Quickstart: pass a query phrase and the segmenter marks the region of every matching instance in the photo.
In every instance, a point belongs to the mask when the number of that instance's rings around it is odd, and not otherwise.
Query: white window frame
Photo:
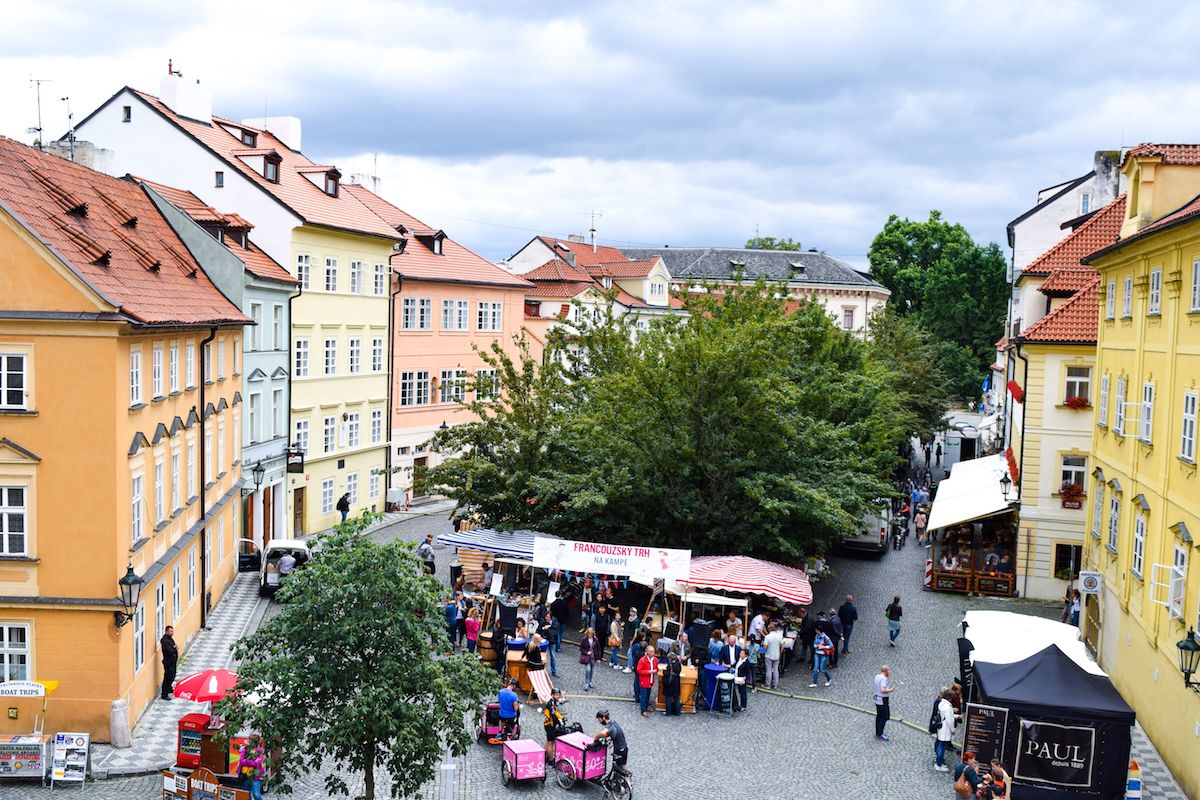
[[[450,299],[443,299],[441,303],[441,330],[446,331],[458,330],[455,324],[455,301]]]
[[[337,291],[338,279],[338,259],[334,257],[327,257],[325,260],[324,283],[324,288],[326,292],[332,293]]]
[[[1140,511],[1135,516],[1130,567],[1130,571],[1139,579],[1143,579],[1146,529],[1146,515]]]
[[[166,508],[166,485],[165,462],[158,459],[155,463],[154,471],[155,481],[155,506],[156,522],[160,524],[168,519],[168,511]]]
[[[401,307],[402,313],[401,328],[405,330],[416,330],[417,306],[416,298],[407,297],[402,299]]]
[[[387,288],[387,267],[383,264],[374,264],[374,285],[373,287],[375,296],[382,296],[386,294]]]
[[[133,625],[133,644],[134,648],[133,659],[133,668],[135,675],[145,665],[145,609],[144,604],[139,604],[134,612]]]
[[[369,474],[368,487],[368,499],[378,499],[380,495],[381,485],[380,475],[377,472],[373,471]]]
[[[499,395],[498,374],[496,369],[492,368],[490,369],[477,369],[476,373],[475,392],[477,401],[487,401],[494,400]],[[487,387],[486,390],[481,387]]]
[[[188,491],[188,499],[198,496],[197,482],[196,443],[189,443],[187,447]]]
[[[0,410],[29,410],[28,401],[29,377],[29,365],[30,353],[0,352]],[[14,392],[16,396],[16,403],[12,401]],[[19,375],[19,380],[12,380]]]
[[[181,455],[177,450],[173,450],[171,454],[172,508],[172,513],[183,506],[182,496]]]
[[[1123,284],[1122,307],[1122,318],[1130,318],[1132,315],[1132,294],[1133,280],[1132,276],[1127,276],[1124,280]]]
[[[350,263],[350,292],[354,294],[363,294],[363,261],[352,260]]]
[[[172,624],[177,623],[181,615],[181,564],[177,562],[173,567],[172,572]]]
[[[1109,392],[1110,376],[1106,374],[1101,377],[1099,404],[1097,411],[1097,426],[1102,427],[1107,427],[1108,410],[1109,402]]]
[[[1124,378],[1118,378],[1116,382],[1115,393],[1113,432],[1119,436],[1125,437],[1126,386],[1126,382]]]
[[[186,343],[185,352],[185,382],[187,390],[196,388],[196,345],[194,341],[190,341]]]
[[[223,516],[218,519],[217,534],[217,558],[216,563],[219,567],[223,562],[225,558],[225,519]]]
[[[225,337],[221,336],[216,341],[217,373],[218,380],[222,380],[226,377],[225,370],[225,354],[226,350],[225,341]]]
[[[263,307],[261,303],[252,302],[250,305],[250,315],[253,321],[253,325],[251,326],[250,337],[251,350],[258,351],[262,349]]]
[[[1150,382],[1144,382],[1143,387],[1140,413],[1139,440],[1143,443],[1148,445],[1152,444],[1153,426],[1154,392],[1154,384]]]
[[[261,428],[262,418],[262,395],[258,392],[252,392],[247,395],[248,417],[248,425],[250,433],[250,440],[251,444],[263,441]]]
[[[465,400],[467,377],[467,369],[457,368],[450,370],[442,370],[440,380],[440,403],[457,403]]]
[[[1192,268],[1191,302],[1190,311],[1195,312],[1200,312],[1200,256],[1193,259]]]
[[[142,383],[142,354],[140,346],[135,346],[130,349],[129,367],[130,407],[137,406],[143,404]]]
[[[337,365],[337,342],[336,338],[326,338],[324,341],[324,375],[329,376],[336,375]]]
[[[346,424],[346,446],[349,448],[355,448],[360,446],[361,437],[360,412],[351,412],[347,414]]]
[[[1099,539],[1103,519],[1104,497],[1104,482],[1096,476],[1093,490],[1095,494],[1093,508],[1093,518],[1091,528],[1091,533],[1094,538]]]
[[[311,287],[311,254],[297,254],[297,276],[300,286],[304,290],[309,290]]]
[[[168,364],[169,380],[169,386],[171,394],[175,394],[180,391],[179,378],[179,348],[177,343],[171,343],[169,350]]]
[[[194,546],[188,553],[188,603],[189,607],[195,601],[197,585],[196,581],[197,573],[196,569],[197,551]]]
[[[285,435],[285,413],[284,388],[275,388],[272,392],[272,417],[271,438],[273,439],[281,437]]]
[[[433,326],[432,315],[432,298],[418,298],[417,319],[419,330],[432,330]]]
[[[145,481],[143,473],[136,473],[131,476],[131,495],[130,499],[131,521],[131,543],[136,543],[146,538],[145,529],[145,503],[144,492]]]
[[[337,431],[336,418],[333,416],[325,416],[323,419],[323,452],[327,453],[331,453],[335,451],[337,446]]]
[[[372,340],[371,364],[372,372],[379,373],[384,371],[384,352],[385,354],[384,339],[381,337],[374,337]]]
[[[1149,284],[1148,305],[1147,314],[1156,316],[1161,314],[1161,307],[1162,270],[1159,268],[1150,272],[1149,277]]]
[[[216,464],[218,476],[226,471],[225,424],[224,419],[218,421],[216,442],[217,440],[217,464]]]
[[[34,677],[31,668],[33,651],[32,634],[32,625],[25,623],[6,622],[0,622],[0,682],[12,680],[30,680]],[[15,644],[16,637],[13,633],[18,630],[22,631],[22,645]]]
[[[357,337],[352,337],[348,339],[349,351],[349,374],[357,374],[361,373],[361,338]]]
[[[1064,484],[1068,482],[1075,483],[1082,487],[1086,487],[1087,461],[1087,455],[1073,454],[1068,453],[1061,455],[1060,462],[1060,483]],[[1082,461],[1082,463],[1078,464],[1067,464],[1069,459]]]
[[[1190,463],[1195,463],[1195,454],[1197,419],[1197,410],[1200,397],[1195,391],[1184,392],[1181,428],[1181,441],[1179,457]]]
[[[1120,496],[1114,491],[1110,497],[1109,512],[1108,539],[1108,548],[1115,553],[1118,549],[1119,539],[1120,509],[1121,504]]]
[[[334,492],[334,479],[330,478],[322,481],[320,488],[321,510],[323,514],[329,514],[333,513],[335,507]]]
[[[1116,289],[1116,281],[1108,281],[1107,288],[1105,306],[1105,318],[1112,321],[1115,317]]]
[[[0,485],[0,556],[23,557],[28,555],[30,531],[30,487],[26,485]],[[9,549],[10,537],[20,537],[20,549]],[[20,505],[14,503],[12,499],[14,490],[20,493]],[[13,531],[12,521],[20,518],[20,531]]]
[[[155,586],[155,640],[162,638],[166,623],[166,583],[165,578]]]
[[[152,350],[152,398],[159,399],[165,397],[164,387],[163,364],[163,346],[160,344],[155,344]]]
[[[1081,397],[1090,403],[1091,399],[1090,388],[1091,369],[1088,365],[1066,365],[1065,380],[1065,397]],[[1085,374],[1072,376],[1072,370],[1082,370]]]
[[[277,351],[285,350],[286,346],[287,332],[284,323],[284,308],[282,304],[273,304],[272,315],[273,349]]]
[[[295,340],[294,349],[294,364],[293,377],[300,378],[305,378],[309,376],[309,367],[310,353],[309,340],[305,338],[300,338]]]
[[[305,419],[297,419],[294,425],[295,446],[305,455],[307,455],[309,442],[310,424],[309,420]]]
[[[346,491],[350,496],[349,501],[352,507],[358,503],[358,472],[351,472],[346,474]]]
[[[1187,545],[1176,543],[1173,549],[1173,571],[1168,600],[1168,608],[1170,616],[1174,619],[1184,620],[1186,586],[1188,563],[1188,552]]]
[[[381,443],[383,436],[383,410],[376,409],[371,411],[370,424],[370,434],[372,443]]]

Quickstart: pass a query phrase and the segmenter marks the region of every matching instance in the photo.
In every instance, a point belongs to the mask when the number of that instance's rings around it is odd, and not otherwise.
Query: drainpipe
[[[206,348],[216,338],[217,328],[213,325],[207,337],[200,342],[199,416],[200,420],[199,461],[200,505],[199,510],[201,523],[200,540],[200,565],[201,629],[206,629],[208,612],[207,601],[207,493],[208,487],[206,483],[207,469],[207,461],[205,443],[207,421],[205,415],[206,407],[207,359],[205,358]]]
[[[1025,446],[1025,438],[1028,425],[1027,408],[1026,404],[1030,398],[1027,391],[1028,381],[1029,360],[1021,351],[1020,341],[1018,340],[1015,351],[1016,356],[1024,362],[1024,376],[1021,389],[1025,390],[1025,399],[1022,405],[1022,427],[1020,447],[1021,453],[1018,465],[1018,479],[1017,483],[1018,495],[1017,502],[1019,508],[1023,500],[1023,483],[1025,476],[1024,470]],[[1023,580],[1022,597],[1028,597],[1028,584],[1031,543],[1027,534],[1026,556]]]
[[[387,429],[384,433],[385,449],[384,497],[383,510],[387,510],[388,494],[392,484],[392,448],[391,433],[393,429],[393,381],[395,370],[395,366],[393,362],[394,355],[395,325],[395,298],[402,291],[403,281],[403,276],[396,272],[396,287],[394,291],[389,290],[388,311],[387,360],[388,367],[386,371],[387,381],[386,395],[387,401],[386,421]]]
[[[288,487],[287,457],[286,450],[290,448],[291,436],[294,429],[294,425],[292,416],[295,360],[294,346],[295,340],[292,334],[294,317],[293,302],[303,294],[303,285],[297,280],[297,292],[288,296],[288,328],[289,332],[288,347],[289,366],[288,371],[289,378],[287,412],[287,427],[285,433],[285,468],[283,482],[285,489],[284,507],[291,509],[291,519],[286,523],[292,527],[292,537],[295,537],[294,523],[295,513],[292,495]],[[314,349],[310,348],[309,355],[311,368]],[[310,429],[310,440],[313,433]],[[264,548],[267,543],[264,539]]]

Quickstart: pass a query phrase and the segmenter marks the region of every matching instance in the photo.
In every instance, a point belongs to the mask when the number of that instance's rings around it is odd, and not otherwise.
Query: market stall
[[[1005,496],[1000,479],[1010,470],[1002,454],[957,463],[953,466],[950,477],[941,482],[929,513],[928,528],[932,534],[930,590],[1012,597],[1016,592],[1016,517],[1013,504]]]
[[[699,556],[692,559],[689,577],[685,582],[690,589],[706,589],[765,595],[796,605],[810,605],[813,598],[811,585],[806,574],[801,570],[758,559],[742,556]]]
[[[42,699],[42,713],[35,718],[33,729],[28,734],[4,737],[0,742],[0,778],[23,778],[44,779],[49,761],[50,736],[44,734],[46,705],[48,696],[58,688],[59,681],[40,681],[14,680],[0,683],[0,697],[13,698]]]

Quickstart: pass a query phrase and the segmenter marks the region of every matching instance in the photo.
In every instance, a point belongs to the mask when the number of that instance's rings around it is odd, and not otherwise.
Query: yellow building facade
[[[1200,558],[1194,536],[1200,529],[1200,483],[1196,462],[1197,397],[1200,393],[1200,202],[1200,168],[1194,166],[1200,146],[1142,145],[1128,152],[1122,168],[1128,182],[1128,202],[1119,239],[1086,259],[1100,272],[1099,337],[1096,370],[1100,389],[1094,421],[1085,568],[1103,574],[1102,591],[1087,598],[1082,622],[1085,636],[1188,796],[1200,796],[1200,775],[1194,760],[1200,749],[1200,694],[1185,687],[1180,671],[1177,645],[1198,622],[1200,607]]]

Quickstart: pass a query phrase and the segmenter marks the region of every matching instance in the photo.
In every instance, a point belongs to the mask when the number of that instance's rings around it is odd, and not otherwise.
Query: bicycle
[[[611,739],[602,738],[593,741],[585,747],[580,763],[574,763],[580,759],[560,758],[555,764],[556,781],[561,788],[570,789],[581,782],[591,785],[604,791],[605,797],[614,800],[631,800],[632,796],[631,774],[608,755],[612,745]]]

